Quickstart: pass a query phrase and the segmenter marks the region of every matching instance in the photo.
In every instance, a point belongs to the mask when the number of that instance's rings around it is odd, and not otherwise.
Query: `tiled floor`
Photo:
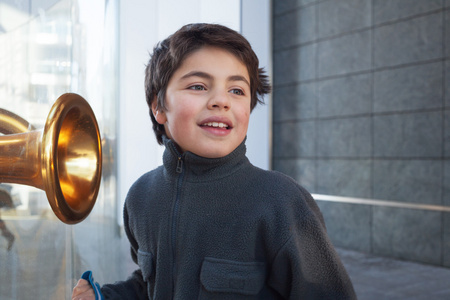
[[[345,266],[351,278],[359,300],[401,300],[405,299],[412,300],[431,300],[450,299],[450,268],[445,268],[404,261],[380,257],[342,249],[337,249]]]

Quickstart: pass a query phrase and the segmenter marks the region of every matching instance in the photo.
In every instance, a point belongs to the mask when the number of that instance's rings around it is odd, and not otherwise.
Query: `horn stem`
[[[7,110],[0,108],[0,133],[7,134],[15,134],[20,133],[27,132],[31,130],[35,130],[35,128],[24,119],[21,117]]]
[[[32,186],[40,189],[44,189],[41,168],[40,149],[41,130],[37,130],[26,133],[22,133],[0,136],[0,183],[14,183]]]

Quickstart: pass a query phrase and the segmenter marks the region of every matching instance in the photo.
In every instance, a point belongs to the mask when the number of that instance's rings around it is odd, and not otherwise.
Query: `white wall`
[[[264,67],[271,80],[272,71],[271,16],[271,0],[242,0],[241,17],[241,33],[248,39],[259,59],[260,63],[260,67]],[[266,169],[271,169],[271,136],[272,132],[271,127],[271,95],[267,95],[264,100],[265,104],[256,106],[251,115],[246,145],[247,145],[247,156],[254,165]]]
[[[129,0],[120,2],[119,24],[120,30],[120,95],[118,129],[118,207],[119,224],[122,224],[122,215],[123,201],[130,186],[140,175],[151,169],[159,163],[158,154],[155,150],[158,146],[153,136],[144,90],[144,69],[149,57],[149,53],[157,39],[157,21],[156,0]]]
[[[131,184],[142,174],[158,166],[161,162],[161,156],[164,149],[156,143],[153,132],[144,93],[144,70],[154,45],[187,23],[200,22],[219,23],[241,32],[248,38],[260,59],[260,65],[271,71],[270,34],[270,0],[229,0],[128,0],[120,2],[120,82],[118,170],[119,223],[122,224],[122,213],[123,201]],[[266,169],[270,168],[270,103],[267,97],[267,105],[255,108],[251,117],[247,144],[249,159],[256,165]]]

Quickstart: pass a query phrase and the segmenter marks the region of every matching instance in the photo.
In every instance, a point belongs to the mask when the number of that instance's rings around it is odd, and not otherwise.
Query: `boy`
[[[348,276],[327,236],[322,216],[310,194],[291,179],[277,172],[265,171],[252,166],[245,155],[245,142],[250,113],[262,96],[270,91],[269,84],[248,41],[238,33],[224,26],[207,24],[191,24],[183,27],[156,47],[146,70],[146,97],[157,141],[166,147],[163,157],[163,165],[139,178],[130,189],[124,206],[124,226],[131,245],[132,258],[140,267],[125,281],[103,286],[100,291],[106,299],[356,299],[353,288]],[[88,295],[93,299],[95,285],[81,279],[74,289],[73,300]]]

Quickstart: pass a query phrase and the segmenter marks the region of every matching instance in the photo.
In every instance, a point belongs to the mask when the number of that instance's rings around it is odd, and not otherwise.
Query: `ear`
[[[166,123],[167,119],[165,112],[158,108],[157,100],[155,99],[152,103],[152,112],[155,119],[158,123],[162,125]]]

